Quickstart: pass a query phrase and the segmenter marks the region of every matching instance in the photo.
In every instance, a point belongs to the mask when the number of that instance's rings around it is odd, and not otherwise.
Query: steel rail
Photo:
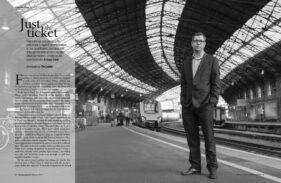
[[[235,147],[235,148],[244,150],[261,154],[264,154],[277,157],[281,157],[281,148],[268,145],[251,143],[247,142],[243,142],[241,141],[223,138],[219,137],[215,137],[216,143],[222,145],[230,146],[231,147]],[[168,132],[175,135],[185,136],[186,134],[184,131],[172,128],[167,128],[169,127],[162,126],[161,129],[162,132]],[[201,134],[200,133],[200,138],[203,139],[203,135]]]

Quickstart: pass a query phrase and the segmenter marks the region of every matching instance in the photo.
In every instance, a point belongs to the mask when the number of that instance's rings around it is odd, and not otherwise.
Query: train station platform
[[[84,131],[79,131],[76,135],[76,183],[86,183],[90,182],[101,183],[165,183],[199,182],[201,183],[210,182],[224,183],[245,182],[266,183],[281,182],[281,159],[256,154],[218,145],[217,150],[219,162],[218,179],[212,180],[208,178],[208,172],[206,168],[206,164],[203,144],[201,144],[202,152],[202,175],[183,176],[179,172],[189,167],[188,158],[189,151],[187,147],[186,139],[183,137],[177,137],[133,126],[127,127],[111,127],[106,124],[89,127]]]
[[[226,121],[225,123],[225,127],[230,129],[237,130],[251,131],[256,132],[260,132],[272,134],[281,134],[281,122],[264,122],[258,121],[254,122],[242,121]]]
[[[252,125],[267,126],[279,126],[277,127],[281,126],[281,122],[277,121],[279,122],[266,122],[262,121],[264,122],[260,121],[251,122],[245,121],[227,121],[224,123],[229,124],[239,124],[248,125]]]

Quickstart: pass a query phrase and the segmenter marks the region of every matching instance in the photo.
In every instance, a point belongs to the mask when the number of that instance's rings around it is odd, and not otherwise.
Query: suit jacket
[[[205,53],[199,65],[196,73],[193,79],[192,70],[192,57],[188,57],[184,60],[181,73],[181,102],[182,106],[187,107],[192,106],[196,108],[199,108],[209,103],[217,106],[218,99],[220,92],[220,70],[219,65],[217,59],[210,55]]]

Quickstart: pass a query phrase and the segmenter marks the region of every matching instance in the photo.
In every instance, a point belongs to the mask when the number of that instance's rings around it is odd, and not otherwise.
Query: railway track
[[[266,155],[277,157],[281,157],[281,148],[268,146],[269,145],[259,144],[258,144],[243,142],[235,140],[228,139],[217,137],[215,137],[217,145],[218,144],[233,147],[239,149]],[[184,136],[185,136],[185,132],[184,131],[172,128],[167,128],[169,127],[162,126],[161,129],[162,132],[166,132],[177,135]],[[203,137],[204,136],[200,135],[200,138],[203,139]]]

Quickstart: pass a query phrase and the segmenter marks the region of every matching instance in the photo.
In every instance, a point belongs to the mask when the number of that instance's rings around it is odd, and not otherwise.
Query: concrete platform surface
[[[188,162],[188,150],[185,138],[172,136],[132,126],[127,128],[125,127],[112,127],[105,125],[87,127],[86,131],[81,131],[76,134],[76,183],[185,183],[189,182],[192,183],[196,182],[201,183],[213,182],[220,183],[247,183],[251,182],[260,183],[266,183],[281,182],[281,160],[279,159],[233,149],[222,146],[217,146],[218,156],[219,160],[218,179],[212,180],[208,178],[208,172],[206,168],[206,164],[204,152],[204,144],[201,145],[202,151],[202,174],[191,176],[181,176],[180,171],[186,169],[190,166]]]

